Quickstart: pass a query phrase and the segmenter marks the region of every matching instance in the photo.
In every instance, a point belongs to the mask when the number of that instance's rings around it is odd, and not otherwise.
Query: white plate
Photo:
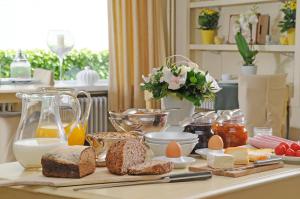
[[[201,149],[197,149],[195,152],[195,153],[200,155],[203,159],[206,159],[208,154],[208,153],[212,152],[217,153],[215,152],[220,153],[224,153],[224,152],[223,148],[222,150],[211,150],[207,148],[203,148]]]
[[[189,141],[198,138],[198,135],[190,133],[182,132],[151,132],[153,133],[148,133],[145,135],[145,139],[151,141],[149,140],[164,141]]]
[[[169,158],[165,156],[161,156],[153,158],[153,160],[157,160],[168,161],[173,162],[174,166],[174,168],[178,169],[181,168],[185,168],[196,161],[195,159],[191,157],[183,156],[179,158]]]
[[[300,164],[300,157],[288,156],[273,155],[270,157],[278,157],[282,158],[282,159],[285,163],[292,164]]]

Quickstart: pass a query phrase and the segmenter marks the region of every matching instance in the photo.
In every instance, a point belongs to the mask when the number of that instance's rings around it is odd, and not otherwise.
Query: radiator
[[[200,108],[203,109],[210,110],[214,110],[214,101],[212,100],[206,100],[201,104]]]
[[[92,97],[92,104],[88,122],[87,131],[88,133],[105,132],[107,131],[107,120],[108,122],[107,113],[108,113],[107,108],[107,97],[103,96],[99,97]],[[79,98],[79,100],[81,107],[82,112],[86,111],[85,110],[86,104],[88,100],[86,99],[88,98]]]

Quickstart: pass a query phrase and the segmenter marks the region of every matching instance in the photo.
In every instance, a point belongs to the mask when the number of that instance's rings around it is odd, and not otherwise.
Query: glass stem
[[[59,55],[59,80],[63,80],[63,57],[60,57]]]

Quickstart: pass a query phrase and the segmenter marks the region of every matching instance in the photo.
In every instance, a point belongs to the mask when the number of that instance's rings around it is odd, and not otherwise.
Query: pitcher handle
[[[58,95],[63,96],[69,96],[74,99],[75,106],[72,105],[71,107],[74,111],[75,115],[74,120],[70,123],[72,124],[70,128],[70,134],[72,133],[74,129],[80,122],[81,113],[81,109],[79,101],[77,97],[77,96],[74,95],[68,92],[62,92]]]
[[[92,99],[90,93],[89,93],[85,91],[78,91],[77,94],[77,96],[81,94],[85,95],[87,98],[88,99],[85,107],[85,111],[82,115],[80,119],[80,121],[83,125],[85,129],[86,122],[88,121],[89,116],[92,103]]]

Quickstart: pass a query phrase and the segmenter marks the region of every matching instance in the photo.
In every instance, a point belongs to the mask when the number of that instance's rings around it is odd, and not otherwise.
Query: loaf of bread
[[[128,174],[131,175],[159,175],[171,172],[174,166],[172,162],[162,161],[156,160],[152,160],[150,161],[144,162],[144,163],[132,166],[128,169]]]
[[[108,169],[111,173],[119,175],[123,175],[127,174],[129,168],[134,165],[140,164],[144,162],[146,157],[146,147],[141,143],[135,139],[128,139],[126,140],[122,140],[113,144],[109,149],[106,156],[106,165]]]
[[[41,160],[42,168],[42,172],[44,176],[50,177],[73,178],[80,178],[84,176],[88,175],[94,172],[96,168],[96,155],[92,147],[84,146],[63,146],[65,147],[60,147],[47,153],[43,155]]]

